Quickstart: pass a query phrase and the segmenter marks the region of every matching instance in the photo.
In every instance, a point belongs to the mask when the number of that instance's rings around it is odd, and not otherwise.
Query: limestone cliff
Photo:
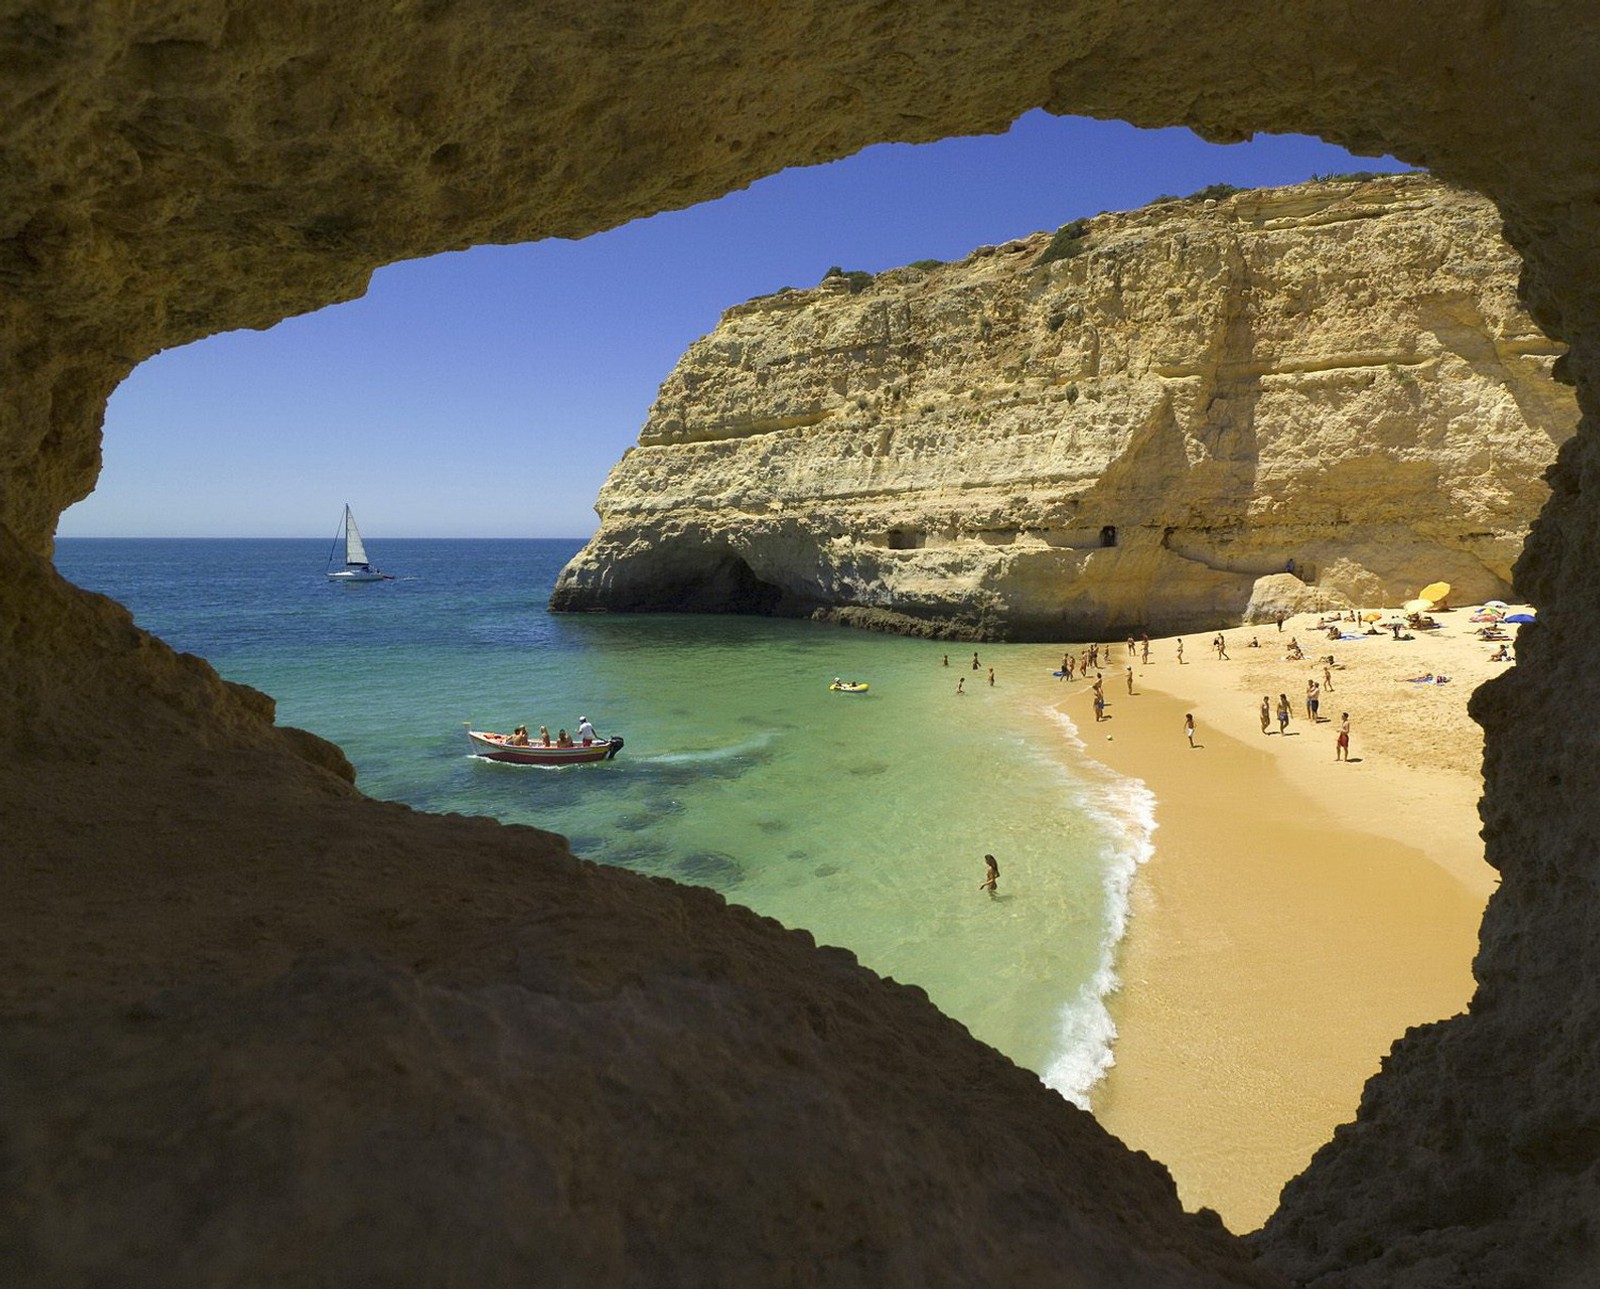
[[[1547,492],[1540,476],[1577,422],[1576,399],[1550,373],[1563,348],[1542,335],[1515,298],[1519,266],[1490,203],[1418,174],[1162,202],[974,252],[963,262],[829,277],[813,290],[788,290],[732,308],[671,372],[639,438],[600,492],[601,529],[560,578],[552,607],[824,612],[895,629],[983,637],[1078,639],[1135,628],[1190,629],[1318,602],[1397,603],[1441,577],[1467,599],[1509,595],[1510,567]],[[1300,580],[1285,586],[1256,583],[1292,564]]]

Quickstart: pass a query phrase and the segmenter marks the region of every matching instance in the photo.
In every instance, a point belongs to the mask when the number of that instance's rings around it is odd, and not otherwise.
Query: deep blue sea
[[[343,746],[366,793],[432,811],[478,814],[564,833],[585,858],[710,887],[762,913],[851,949],[877,972],[922,986],[946,1014],[1080,1102],[1109,1061],[1112,1027],[1105,1011],[1133,868],[1148,854],[1152,804],[1142,786],[1115,779],[1086,758],[1071,723],[1052,709],[1063,690],[1047,676],[1060,651],[1043,646],[982,646],[983,671],[971,671],[972,647],[872,634],[809,622],[681,615],[551,615],[544,607],[558,572],[580,541],[369,539],[371,558],[396,580],[351,587],[326,581],[326,540],[59,539],[56,564],[71,581],[121,600],[144,628],[277,699],[279,723],[304,727]],[[573,728],[582,715],[627,744],[614,762],[554,769],[496,764],[471,756],[464,729]],[[986,851],[1001,862],[1000,898],[978,891]],[[869,682],[864,696],[830,693],[833,676]]]

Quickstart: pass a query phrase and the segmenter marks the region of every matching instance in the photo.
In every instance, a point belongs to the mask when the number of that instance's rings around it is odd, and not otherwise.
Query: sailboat
[[[374,582],[384,580],[393,580],[393,575],[383,573],[370,563],[350,507],[347,503],[344,508],[340,531],[336,535],[329,559],[330,566],[326,574],[328,579],[340,583]],[[338,547],[341,533],[344,541],[344,563],[342,568],[335,569],[331,566]]]

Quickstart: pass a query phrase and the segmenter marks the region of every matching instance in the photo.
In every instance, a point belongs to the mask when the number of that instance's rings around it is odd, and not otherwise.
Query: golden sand
[[[1388,634],[1335,643],[1316,631],[1317,614],[1225,633],[1230,660],[1218,660],[1207,635],[1187,635],[1182,666],[1170,639],[1151,642],[1149,663],[1135,662],[1135,694],[1126,692],[1124,645],[1104,667],[1107,719],[1096,725],[1087,683],[1062,683],[1062,703],[1094,755],[1118,773],[1141,779],[1157,798],[1154,854],[1136,879],[1130,924],[1117,967],[1124,985],[1111,1004],[1118,1031],[1114,1067],[1092,1101],[1107,1129],[1170,1167],[1187,1207],[1213,1207],[1236,1232],[1255,1229],[1274,1208],[1280,1188],[1356,1109],[1363,1084],[1405,1029],[1463,1011],[1473,991],[1470,965],[1485,902],[1496,881],[1478,836],[1482,735],[1465,710],[1472,689],[1510,664],[1492,661],[1467,608],[1435,615],[1442,629],[1397,642]],[[1287,694],[1294,715],[1286,735],[1261,733],[1260,698]],[[1306,680],[1324,680],[1318,658],[1331,653],[1336,661],[1316,725],[1305,717]],[[1336,730],[1348,710],[1352,729],[1349,763],[1335,760]],[[1196,717],[1196,747],[1189,748],[1183,728],[1187,711]],[[1450,676],[1447,684],[1407,682],[1426,672]],[[1305,650],[1304,662],[1285,659],[1292,638]]]

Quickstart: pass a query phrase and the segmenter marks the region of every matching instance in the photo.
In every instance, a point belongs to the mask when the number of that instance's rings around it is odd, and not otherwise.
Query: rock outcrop
[[[1183,1219],[1155,1174],[916,999],[714,899],[582,865],[548,833],[415,813],[359,797],[333,748],[272,725],[272,705],[146,637],[113,605],[67,586],[48,563],[56,516],[94,486],[104,399],[131,367],[162,348],[353,297],[380,264],[482,242],[580,235],[871,144],[1000,129],[1030,107],[1192,128],[1217,141],[1295,130],[1408,161],[1489,195],[1524,263],[1521,296],[1541,330],[1563,341],[1584,418],[1548,476],[1552,491],[1513,575],[1540,619],[1518,637],[1519,664],[1474,701],[1486,734],[1485,849],[1504,880],[1487,913],[1471,1012],[1403,1039],[1367,1090],[1358,1122],[1321,1152],[1258,1241],[1265,1263],[1302,1283],[1352,1289],[1592,1285],[1600,1247],[1600,806],[1600,759],[1595,756],[1600,360],[1600,21],[1591,3],[1551,0],[1532,14],[1494,0],[1343,6],[1280,0],[1267,9],[1194,0],[795,4],[733,15],[726,4],[511,6],[474,1],[280,7],[215,0],[35,0],[0,14],[0,1076],[0,1250],[8,1283],[54,1285],[156,1276],[172,1284],[393,1278],[395,1232],[407,1236],[411,1283],[531,1283],[549,1266],[538,1240],[582,1233],[614,1283],[1203,1285],[1261,1278],[1207,1222]],[[581,1151],[614,1140],[589,1091],[636,1115],[608,1190],[589,1189]],[[535,1116],[502,1054],[577,1048],[577,1066],[552,1062]],[[574,1001],[612,996],[636,1006],[631,1024],[589,1025]],[[711,1195],[747,1209],[723,1238],[717,1213],[661,1220]],[[817,1102],[840,1132],[799,1134],[788,1110]],[[708,1168],[700,1149],[708,1121],[739,1128]],[[877,1203],[882,1178],[904,1186],[893,1204]],[[882,1025],[906,1026],[884,1062]]]
[[[1547,492],[1541,476],[1577,423],[1576,398],[1550,374],[1564,347],[1543,336],[1515,299],[1520,262],[1499,235],[1499,214],[1482,198],[1415,174],[1174,200],[976,251],[962,262],[829,277],[813,290],[788,290],[735,307],[676,364],[638,439],[601,489],[599,532],[563,573],[550,603],[557,609],[745,611],[828,615],[870,626],[975,638],[1074,639],[1215,627],[1280,608],[1397,604],[1442,578],[1465,600],[1509,596],[1512,563]],[[1296,604],[1256,581],[1289,569],[1298,576]]]

